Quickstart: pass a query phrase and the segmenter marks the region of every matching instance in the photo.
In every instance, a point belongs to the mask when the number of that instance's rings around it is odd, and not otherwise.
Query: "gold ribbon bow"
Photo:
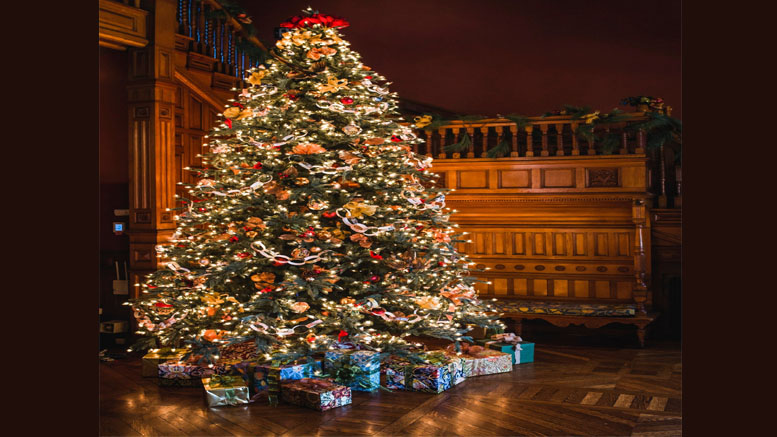
[[[422,116],[415,116],[414,120],[416,127],[421,128],[422,128],[431,124],[432,120],[432,116],[430,115],[426,115]]]
[[[338,90],[343,88],[347,88],[348,80],[344,78],[342,79],[338,79],[332,75],[327,78],[328,83],[325,85],[320,85],[318,89],[321,92],[334,92]]]
[[[600,111],[596,111],[596,112],[584,115],[583,118],[584,119],[586,124],[592,124],[594,120],[595,120],[599,119],[599,115]]]

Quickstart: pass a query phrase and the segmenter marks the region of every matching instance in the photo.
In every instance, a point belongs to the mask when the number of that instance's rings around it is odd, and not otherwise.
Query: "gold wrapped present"
[[[202,378],[202,383],[205,390],[206,398],[209,407],[236,405],[249,403],[249,389],[242,377],[238,375],[214,375],[211,377]]]
[[[158,377],[158,365],[171,360],[176,361],[180,361],[187,351],[185,348],[177,349],[165,348],[161,349],[153,349],[142,358],[142,377]]]

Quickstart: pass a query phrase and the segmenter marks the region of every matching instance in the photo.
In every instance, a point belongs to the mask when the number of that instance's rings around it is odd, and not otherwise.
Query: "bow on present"
[[[522,341],[521,337],[516,335],[513,333],[502,333],[496,334],[491,336],[491,339],[515,345]]]

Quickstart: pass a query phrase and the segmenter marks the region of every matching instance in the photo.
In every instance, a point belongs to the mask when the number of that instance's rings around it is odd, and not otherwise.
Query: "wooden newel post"
[[[646,207],[644,199],[636,199],[633,204],[632,213],[632,219],[635,225],[634,262],[635,282],[632,293],[633,299],[637,306],[637,311],[641,316],[646,314],[646,306],[648,294],[647,275],[648,269],[647,265],[646,246],[646,235],[647,229],[646,222],[647,216],[646,211]]]
[[[130,60],[128,94],[129,108],[129,158],[130,214],[128,232],[130,239],[130,297],[137,297],[141,289],[133,284],[143,282],[145,274],[157,269],[157,262],[155,246],[168,241],[176,226],[174,218],[175,173],[174,114],[176,85],[174,81],[174,57],[175,31],[171,23],[176,23],[176,3],[172,0],[157,0],[151,4],[153,34],[149,35],[150,44],[142,48],[130,50]]]

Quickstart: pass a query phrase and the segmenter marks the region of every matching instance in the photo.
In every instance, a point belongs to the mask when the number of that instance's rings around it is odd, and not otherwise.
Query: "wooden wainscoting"
[[[641,271],[650,274],[650,237],[646,217],[635,212],[634,203],[646,200],[647,169],[645,155],[605,156],[497,159],[439,159],[434,161],[431,170],[441,175],[438,185],[455,189],[447,198],[447,206],[456,211],[451,218],[467,233],[470,243],[461,243],[459,249],[470,256],[480,269],[490,269],[478,275],[491,284],[478,284],[478,290],[485,297],[612,302],[631,302],[634,298],[635,278]],[[641,245],[643,254],[635,249]]]

